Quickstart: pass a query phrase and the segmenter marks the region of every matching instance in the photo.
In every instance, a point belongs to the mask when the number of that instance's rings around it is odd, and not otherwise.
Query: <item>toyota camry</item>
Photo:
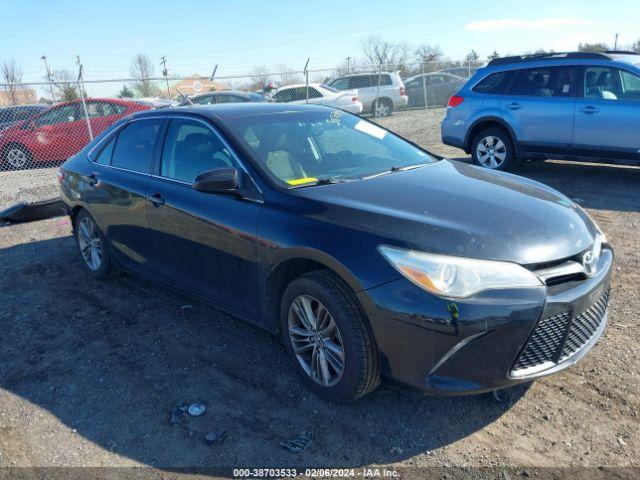
[[[61,194],[72,223],[80,254],[89,275],[101,279],[121,269],[189,294],[279,335],[304,382],[320,396],[340,403],[369,394],[385,377],[429,393],[454,395],[490,391],[555,373],[575,363],[589,351],[605,330],[613,253],[602,232],[579,205],[549,187],[528,179],[440,158],[368,120],[325,106],[250,103],[190,107],[140,112],[119,121],[67,161],[60,170]]]

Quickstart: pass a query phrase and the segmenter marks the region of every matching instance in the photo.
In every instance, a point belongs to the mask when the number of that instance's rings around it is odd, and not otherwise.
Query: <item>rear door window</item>
[[[503,72],[499,72],[491,74],[479,82],[472,90],[479,93],[494,94],[504,94],[509,85],[514,73],[513,71],[507,71]]]
[[[571,97],[575,96],[576,88],[577,68],[572,66],[560,66],[556,67],[543,67],[519,70],[516,77],[509,90],[509,94],[513,95],[517,95],[541,97]]]
[[[146,173],[150,171],[153,153],[163,121],[162,119],[145,119],[132,122],[128,125],[119,133],[115,143],[112,158],[111,165],[117,167],[137,172]]]

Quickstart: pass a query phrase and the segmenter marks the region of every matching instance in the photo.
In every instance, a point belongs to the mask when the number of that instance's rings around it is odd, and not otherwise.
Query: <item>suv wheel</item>
[[[318,270],[300,276],[290,283],[283,294],[281,306],[281,329],[286,348],[308,387],[324,399],[335,402],[347,402],[358,398],[374,390],[379,383],[378,355],[373,336],[367,320],[361,311],[353,295],[345,284],[330,271]]]
[[[507,170],[512,164],[514,160],[514,150],[509,135],[503,130],[499,128],[488,128],[480,132],[474,139],[472,146],[472,157],[475,163],[485,168],[499,170]]]
[[[393,104],[390,99],[383,98],[378,100],[374,101],[372,108],[372,112],[375,118],[382,118],[391,115],[393,108]]]

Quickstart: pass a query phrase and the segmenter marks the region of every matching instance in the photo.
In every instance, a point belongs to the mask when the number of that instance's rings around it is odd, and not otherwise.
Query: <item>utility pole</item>
[[[346,56],[347,68],[347,74],[350,74],[350,66],[351,58],[349,55],[347,58]]]
[[[617,46],[618,42],[619,33],[615,33],[614,50],[614,51],[617,50]]]
[[[167,96],[169,99],[171,98],[168,78],[169,72],[166,66],[166,57],[162,55],[161,60],[161,64],[163,67],[162,74],[165,78],[167,90]]]
[[[52,73],[48,65],[46,55],[42,55],[41,60],[43,60],[47,74],[47,77],[50,84],[50,88],[52,100],[54,102],[56,101],[54,91],[53,84]]]
[[[82,104],[86,122],[89,139],[93,140],[94,138],[91,125],[89,118],[88,110],[86,104],[84,92],[83,77],[83,67],[80,58],[78,54],[76,58],[76,63],[78,66],[78,78],[77,80]]]

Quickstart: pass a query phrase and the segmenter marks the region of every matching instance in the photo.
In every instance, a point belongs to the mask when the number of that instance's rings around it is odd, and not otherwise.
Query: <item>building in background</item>
[[[197,95],[213,91],[227,90],[231,88],[224,84],[215,81],[211,81],[209,78],[195,74],[173,83],[169,85],[170,98],[180,98],[180,94],[188,96]],[[161,91],[162,96],[166,95],[166,91]]]

